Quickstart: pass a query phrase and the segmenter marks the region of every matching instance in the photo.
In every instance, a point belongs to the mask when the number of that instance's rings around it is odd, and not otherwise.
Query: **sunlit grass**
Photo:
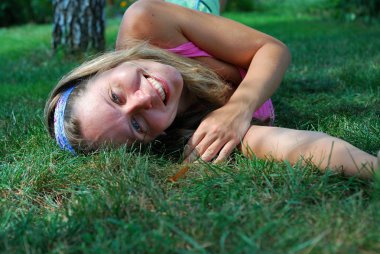
[[[380,197],[380,182],[348,178],[329,172],[322,173],[310,165],[279,163],[270,160],[247,159],[238,154],[233,155],[230,162],[220,165],[203,163],[192,166],[186,177],[173,184],[166,180],[178,170],[178,165],[159,156],[140,151],[138,147],[98,153],[94,155],[73,157],[59,149],[48,136],[43,125],[43,109],[48,93],[61,76],[82,61],[85,56],[67,58],[60,54],[52,54],[50,48],[51,27],[47,25],[28,25],[0,30],[0,182],[0,250],[4,252],[113,252],[170,253],[174,252],[225,253],[351,253],[362,252],[375,253],[379,251]],[[345,24],[303,15],[251,14],[226,13],[226,15],[277,37],[286,43],[292,51],[292,64],[279,91],[273,97],[277,114],[276,125],[303,129],[318,130],[340,137],[373,154],[380,148],[380,53],[379,28],[358,23]],[[107,32],[107,49],[112,49],[119,20],[109,20]]]

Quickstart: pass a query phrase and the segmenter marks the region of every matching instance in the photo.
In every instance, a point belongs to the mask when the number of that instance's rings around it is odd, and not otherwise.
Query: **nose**
[[[152,96],[149,94],[142,92],[144,91],[138,90],[137,90],[127,98],[127,112],[130,113],[142,110],[146,110],[152,108]]]

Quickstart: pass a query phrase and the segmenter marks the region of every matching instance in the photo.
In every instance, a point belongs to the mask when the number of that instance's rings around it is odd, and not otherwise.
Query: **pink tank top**
[[[177,54],[188,58],[201,57],[212,57],[212,56],[198,47],[193,43],[192,42],[188,42],[177,46],[178,47],[168,49],[168,51],[172,52]],[[253,114],[253,118],[263,122],[268,122],[271,126],[273,123],[275,118],[274,109],[271,99],[269,99]],[[242,78],[244,78],[246,74],[246,70],[239,68],[239,72],[240,72]]]

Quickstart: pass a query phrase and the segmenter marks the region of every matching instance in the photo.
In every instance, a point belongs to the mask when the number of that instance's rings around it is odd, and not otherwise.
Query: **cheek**
[[[150,127],[153,135],[157,136],[163,132],[171,125],[174,120],[175,116],[174,114],[156,113],[152,113],[150,116]]]

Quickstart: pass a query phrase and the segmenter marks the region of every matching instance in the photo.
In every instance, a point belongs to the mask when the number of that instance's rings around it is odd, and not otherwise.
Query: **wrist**
[[[258,107],[257,103],[258,99],[256,96],[252,96],[251,94],[242,95],[238,94],[233,94],[229,100],[227,104],[234,105],[236,109],[236,111],[240,114],[247,115],[245,116],[251,118],[253,114],[257,109]]]

